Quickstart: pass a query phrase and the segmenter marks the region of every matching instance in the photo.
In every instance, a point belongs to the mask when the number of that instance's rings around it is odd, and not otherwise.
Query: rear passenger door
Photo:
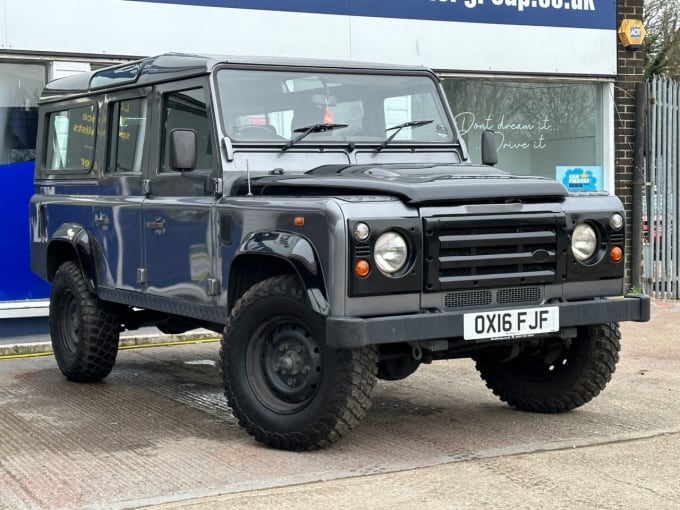
[[[158,297],[154,307],[172,313],[180,313],[174,300],[182,299],[181,313],[193,316],[204,316],[199,307],[210,303],[219,285],[215,279],[214,252],[213,216],[216,199],[210,191],[210,180],[216,173],[218,156],[213,133],[207,79],[193,79],[155,87],[154,134],[159,137],[154,144],[155,163],[148,174],[148,194],[142,206],[142,228],[144,240],[144,264],[148,294]],[[172,169],[170,155],[170,132],[177,128],[195,130],[197,137],[197,166],[191,171],[179,172]]]
[[[140,286],[137,273],[142,266],[141,207],[144,196],[143,189],[144,170],[148,165],[149,154],[148,145],[148,136],[151,120],[150,115],[151,88],[107,95],[106,99],[108,134],[103,171],[99,181],[99,195],[94,208],[92,232],[103,255],[97,258],[100,287],[121,290],[138,290]],[[106,288],[102,293],[106,297]]]

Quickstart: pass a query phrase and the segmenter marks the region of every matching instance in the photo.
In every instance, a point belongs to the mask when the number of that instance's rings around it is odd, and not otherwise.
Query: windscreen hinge
[[[212,178],[211,180],[211,184],[212,192],[214,196],[221,196],[223,193],[223,180],[220,178]]]

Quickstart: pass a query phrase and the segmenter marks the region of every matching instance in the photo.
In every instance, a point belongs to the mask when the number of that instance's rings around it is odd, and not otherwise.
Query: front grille
[[[425,246],[425,291],[434,291],[542,284],[554,282],[564,274],[560,255],[566,248],[566,236],[563,215],[546,213],[542,214],[512,214],[424,218]],[[512,295],[507,295],[508,303],[523,302],[524,298],[514,302]]]
[[[518,287],[493,290],[489,289],[464,291],[448,292],[444,294],[444,307],[448,309],[475,307],[480,307],[494,305],[523,305],[540,304],[543,299],[543,292],[541,287],[531,286],[529,287]]]
[[[457,308],[472,307],[489,306],[493,301],[493,296],[491,291],[487,290],[481,290],[479,291],[451,292],[446,294],[444,298],[444,306],[447,308]]]
[[[500,304],[537,304],[541,302],[542,298],[542,292],[540,287],[520,287],[518,288],[502,289],[497,292],[497,302]]]

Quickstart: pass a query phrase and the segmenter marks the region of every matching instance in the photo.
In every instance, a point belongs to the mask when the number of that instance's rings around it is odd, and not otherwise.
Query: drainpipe
[[[644,171],[645,133],[646,105],[646,83],[642,81],[636,84],[636,104],[635,111],[636,115],[635,128],[635,147],[633,173],[631,182],[632,194],[631,259],[631,286],[641,290],[642,240],[642,188],[645,184]]]

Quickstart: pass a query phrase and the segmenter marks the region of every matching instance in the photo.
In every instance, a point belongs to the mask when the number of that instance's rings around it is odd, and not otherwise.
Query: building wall
[[[616,71],[616,46],[610,35],[615,31],[615,5],[612,0],[535,0],[531,1],[477,0],[374,0],[368,1],[324,0],[101,0],[86,2],[82,0],[13,0],[0,3],[0,50],[41,54],[120,56],[146,56],[171,51],[228,55],[292,56],[300,58],[321,58],[401,64],[423,65],[436,69],[486,73],[528,73],[562,75],[613,76]]]
[[[618,71],[615,86],[615,104],[616,108],[615,129],[615,192],[623,202],[626,210],[627,220],[627,240],[632,239],[631,225],[632,221],[632,183],[635,149],[635,126],[638,114],[643,116],[644,112],[636,112],[636,84],[643,80],[643,51],[630,51],[625,49],[619,41],[617,47],[617,62]],[[617,22],[618,26],[623,19],[642,19],[643,11],[643,0],[617,0]],[[626,286],[630,285],[631,257],[629,241],[628,245],[626,267]]]

